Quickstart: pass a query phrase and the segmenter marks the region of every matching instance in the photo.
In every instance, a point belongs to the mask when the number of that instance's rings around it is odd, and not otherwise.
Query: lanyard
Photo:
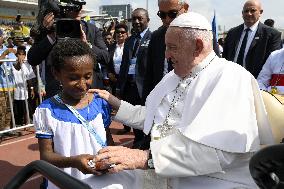
[[[76,109],[69,105],[64,103],[60,97],[58,96],[60,95],[55,95],[54,98],[56,101],[60,103],[65,105],[78,119],[87,130],[95,137],[97,141],[102,147],[106,147],[107,145],[106,146],[106,141],[104,142],[101,137],[97,134],[94,128],[95,127],[90,126],[89,122],[84,119]]]

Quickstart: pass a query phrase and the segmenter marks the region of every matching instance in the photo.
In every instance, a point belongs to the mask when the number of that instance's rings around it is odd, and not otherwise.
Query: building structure
[[[1,3],[0,10],[0,24],[4,24],[14,22],[17,15],[21,15],[21,20],[26,23],[28,24],[30,23],[31,24],[35,21],[38,11],[38,0],[0,0],[0,5]]]

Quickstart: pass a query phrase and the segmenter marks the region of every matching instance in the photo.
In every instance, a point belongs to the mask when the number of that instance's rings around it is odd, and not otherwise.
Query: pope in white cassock
[[[213,51],[211,26],[204,16],[193,12],[182,14],[171,23],[166,34],[166,57],[172,59],[174,70],[167,74],[148,96],[145,107],[141,106],[134,106],[124,101],[119,100],[105,91],[94,90],[111,103],[118,111],[115,118],[125,124],[142,130],[147,134],[151,132],[151,139],[150,150],[145,151],[118,146],[102,149],[96,157],[96,162],[103,162],[106,168],[109,164],[116,164],[109,169],[109,173],[117,173],[110,176],[118,175],[124,173],[129,175],[131,171],[116,172],[135,169],[135,180],[130,188],[210,189],[257,188],[249,173],[248,163],[254,152],[260,149],[261,145],[273,144],[273,138],[267,117],[266,112],[257,82],[251,74],[239,65],[218,57]],[[127,188],[127,183],[121,183],[119,188]],[[105,177],[97,177],[97,181]],[[109,182],[115,184],[115,179]]]

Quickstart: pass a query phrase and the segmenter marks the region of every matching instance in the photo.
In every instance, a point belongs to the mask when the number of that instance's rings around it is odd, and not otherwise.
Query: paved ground
[[[0,189],[4,186],[11,180],[14,175],[26,165],[31,162],[39,159],[39,155],[37,141],[31,128],[26,131],[21,131],[22,136],[18,137],[14,137],[4,138],[0,145]],[[124,135],[116,135],[117,131],[123,128],[122,125],[115,122],[111,123],[111,131],[113,135],[114,140],[117,146],[118,145],[131,146],[133,139],[133,134],[132,132],[128,134]],[[39,184],[42,179],[40,175],[33,175],[20,189],[39,189]]]

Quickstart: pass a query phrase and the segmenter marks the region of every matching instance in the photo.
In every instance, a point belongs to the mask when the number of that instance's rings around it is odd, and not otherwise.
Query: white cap
[[[180,15],[176,18],[170,23],[170,27],[174,27],[191,28],[195,29],[206,30],[211,31],[212,30],[212,26],[211,25],[205,17],[198,13],[192,12],[187,12],[189,13],[184,13]]]

